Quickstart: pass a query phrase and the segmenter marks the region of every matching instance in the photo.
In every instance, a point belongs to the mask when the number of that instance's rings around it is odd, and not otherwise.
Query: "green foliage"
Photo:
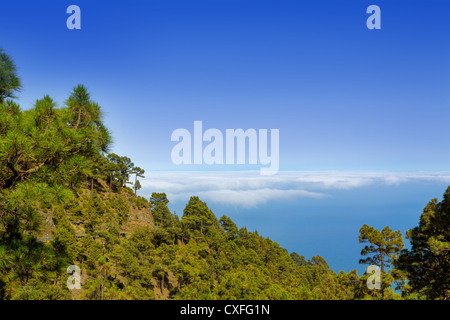
[[[136,209],[151,208],[151,204],[143,197],[142,196],[138,196],[134,198],[131,199],[134,199],[133,207],[138,208]]]
[[[63,216],[58,220],[57,224],[56,229],[53,234],[54,241],[53,241],[52,245],[59,256],[67,255],[70,260],[75,261],[79,254],[79,249],[78,244],[76,240],[76,235],[75,230],[70,222],[65,215],[61,215]]]
[[[139,180],[136,180],[135,184],[134,185],[134,191],[136,195],[137,191],[141,189],[142,187]]]
[[[14,93],[15,91],[19,91],[21,88],[21,82],[17,74],[16,66],[11,57],[6,54],[4,50],[0,49],[0,104],[4,102],[5,98],[15,98]]]
[[[121,225],[128,220],[129,214],[129,205],[127,201],[124,198],[117,195],[113,195],[107,200],[109,200],[109,204],[112,209],[114,209],[115,217],[116,221]]]
[[[190,237],[196,238],[197,240],[205,234],[207,234],[211,228],[219,228],[220,226],[218,220],[212,212],[207,206],[205,202],[201,201],[197,196],[192,196],[189,201],[184,210],[184,213],[181,222],[182,228],[189,231]]]
[[[12,241],[5,241],[5,239],[1,239],[0,252],[0,293],[3,299],[54,299],[52,298],[64,299],[68,299],[68,292],[55,285],[61,283],[61,279],[60,275],[66,262],[63,256],[59,256],[52,248],[37,241],[34,237],[27,236],[20,239],[15,239]]]
[[[228,239],[232,240],[236,239],[236,238],[238,234],[238,229],[235,223],[228,217],[224,215],[219,219],[219,221],[222,228],[223,228],[226,233],[228,237]]]
[[[428,299],[450,299],[450,280],[449,276],[450,264],[450,186],[446,191],[441,202],[436,199],[432,199],[425,207],[419,221],[419,225],[408,231],[407,236],[411,244],[411,249],[403,249],[396,264],[397,268],[405,272],[408,280],[407,293],[422,296]]]
[[[305,258],[304,256],[300,256],[298,253],[294,252],[293,251],[290,255],[292,258],[295,264],[299,266],[303,266],[308,265],[308,263]]]
[[[131,159],[125,156],[119,156],[113,153],[108,155],[108,159],[109,163],[107,167],[111,178],[115,177],[119,180],[122,187],[126,187],[126,184],[129,183],[129,178],[131,174],[135,174],[135,180],[138,177],[144,177],[144,170],[138,167],[135,167]]]
[[[372,255],[365,259],[361,259],[359,263],[363,264],[376,265],[380,267],[383,274],[386,268],[390,267],[389,263],[400,251],[404,246],[402,236],[400,231],[392,231],[387,225],[381,232],[365,224],[360,230],[359,243],[370,243],[370,245],[363,248],[361,252],[362,256]]]

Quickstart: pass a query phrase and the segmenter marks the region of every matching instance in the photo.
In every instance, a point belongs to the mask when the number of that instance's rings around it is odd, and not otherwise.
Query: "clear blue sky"
[[[280,129],[280,170],[419,171],[448,171],[450,156],[449,134],[450,72],[450,2],[442,0],[427,1],[279,0],[86,1],[1,1],[0,46],[15,59],[24,87],[19,100],[23,108],[31,107],[34,100],[48,94],[61,104],[75,85],[81,83],[87,86],[93,98],[104,108],[106,124],[114,134],[113,152],[130,157],[148,172],[174,170],[208,170],[205,166],[177,167],[171,163],[170,153],[174,143],[169,140],[172,130],[182,127],[192,130],[194,120],[202,120],[205,128],[255,128]],[[442,181],[424,189],[417,186],[396,189],[405,204],[413,194],[417,202],[409,217],[399,228],[412,227],[431,193],[439,198],[445,185]],[[258,220],[247,215],[239,221],[265,230],[272,239],[278,234],[274,228],[287,231],[289,225],[262,219],[259,227]],[[82,30],[68,30],[66,8],[73,3],[81,7]],[[381,7],[382,30],[368,30],[366,8],[373,4]],[[338,211],[351,207],[353,192],[342,194],[334,209]],[[296,200],[284,209],[287,217],[295,217],[306,208]],[[329,203],[316,201],[309,206],[321,212],[332,210]],[[383,205],[401,206],[400,202],[383,200],[386,195],[382,188],[377,191]],[[335,239],[340,235],[337,222],[331,224],[330,231]],[[334,254],[332,249],[318,249],[326,259]],[[309,221],[319,228],[323,220],[314,216]],[[299,241],[280,242],[293,249]],[[274,205],[268,202],[262,210],[272,212]],[[348,216],[357,216],[360,209],[349,209]],[[352,224],[353,239],[358,218]]]

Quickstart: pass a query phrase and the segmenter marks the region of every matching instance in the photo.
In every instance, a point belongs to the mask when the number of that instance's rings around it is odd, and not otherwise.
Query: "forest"
[[[44,96],[27,109],[23,109],[14,101],[22,87],[14,61],[4,50],[0,50],[0,300],[122,300],[175,299],[198,300],[233,299],[304,300],[401,300],[448,300],[450,296],[450,186],[444,193],[441,201],[435,198],[425,205],[417,225],[404,235],[387,226],[380,231],[366,224],[361,227],[358,241],[364,245],[359,263],[380,268],[380,289],[368,289],[369,274],[358,275],[357,271],[335,273],[321,256],[317,255],[308,260],[299,253],[289,252],[273,240],[243,226],[238,226],[227,216],[217,217],[199,197],[192,195],[181,217],[170,211],[166,194],[155,192],[148,198],[139,196],[140,180],[147,174],[128,157],[111,152],[112,141],[111,134],[103,121],[103,110],[92,98],[86,87],[77,84],[61,107],[50,96]],[[81,269],[81,288],[69,290],[67,268],[74,265]],[[407,239],[411,245],[404,246]]]

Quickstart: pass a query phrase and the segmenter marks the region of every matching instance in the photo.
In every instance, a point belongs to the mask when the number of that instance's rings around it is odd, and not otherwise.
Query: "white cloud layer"
[[[153,192],[165,192],[171,201],[183,200],[184,201],[193,195],[198,195],[203,201],[228,204],[246,207],[252,207],[272,201],[285,200],[291,200],[303,197],[320,199],[327,196],[329,191],[335,189],[351,189],[378,184],[395,185],[411,182],[428,181],[450,183],[450,172],[345,172],[291,171],[280,171],[277,175],[267,176],[260,175],[258,171],[162,171],[146,173],[146,178],[141,180],[142,189],[140,193],[148,196]]]

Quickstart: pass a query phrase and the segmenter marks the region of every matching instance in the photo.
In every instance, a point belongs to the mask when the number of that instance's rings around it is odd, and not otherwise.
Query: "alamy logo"
[[[379,6],[375,5],[370,5],[367,9],[367,14],[371,14],[367,19],[366,24],[368,29],[370,30],[377,29],[381,29],[381,10]]]
[[[189,130],[181,128],[174,130],[171,136],[171,140],[180,142],[174,146],[171,153],[171,158],[173,163],[178,165],[183,164],[205,164],[210,165],[215,164],[220,165],[227,164],[225,165],[242,164],[257,165],[259,159],[259,164],[265,166],[260,168],[261,175],[268,175],[277,174],[279,167],[279,129],[270,129],[270,156],[269,153],[268,130],[264,129],[254,130],[256,129],[226,129],[225,134],[225,144],[224,141],[224,135],[220,130],[212,128],[203,132],[202,121],[194,121],[194,131],[193,138]],[[248,145],[248,163],[246,163],[247,154],[246,153],[246,145]],[[204,148],[203,147],[203,142],[209,142]]]
[[[67,286],[69,290],[77,289],[81,289],[81,270],[78,266],[74,265],[70,265],[67,269],[67,273],[71,275],[67,280]]]
[[[381,289],[381,275],[380,268],[375,265],[371,265],[367,267],[366,272],[368,274],[373,274],[367,278],[367,288],[370,290],[377,289]]]
[[[66,13],[71,15],[66,19],[66,25],[69,30],[77,29],[81,29],[81,10],[79,6],[75,5],[71,5],[67,8]]]

